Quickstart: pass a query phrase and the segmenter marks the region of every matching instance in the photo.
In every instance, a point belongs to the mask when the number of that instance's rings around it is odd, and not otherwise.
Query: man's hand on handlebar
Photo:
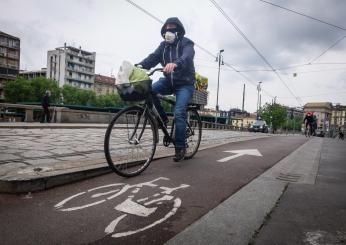
[[[170,63],[166,64],[166,65],[163,70],[164,73],[172,73],[175,69],[177,66],[175,63]]]

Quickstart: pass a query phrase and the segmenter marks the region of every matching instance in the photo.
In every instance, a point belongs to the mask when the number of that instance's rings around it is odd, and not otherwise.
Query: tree
[[[78,97],[77,92],[78,94],[78,89],[69,85],[64,85],[62,88],[61,92],[63,97],[63,102],[64,104],[77,105],[78,103]]]
[[[96,103],[96,93],[94,91],[90,90],[77,89],[77,96],[78,104],[83,105],[90,106],[94,106]]]
[[[271,125],[272,129],[273,129],[273,133],[279,128],[285,124],[287,116],[287,112],[285,107],[284,107],[279,104],[272,104],[266,103],[263,107],[262,111],[261,112],[261,117],[265,120],[267,124]]]
[[[51,95],[50,99],[51,103],[56,103],[60,101],[60,89],[58,85],[55,81],[48,79],[44,77],[38,77],[31,80],[30,83],[32,90],[33,102],[41,102],[42,98],[45,94],[45,93],[48,89],[51,93]]]
[[[301,129],[301,128],[303,121],[303,117],[293,117],[293,118],[288,120],[287,123],[284,128],[288,130],[300,131]]]
[[[5,101],[12,103],[22,102],[27,101],[32,101],[33,99],[32,93],[32,89],[30,81],[26,80],[23,78],[18,78],[15,80],[6,82],[4,88],[5,97]]]
[[[50,90],[51,92],[51,102],[56,103],[60,98],[60,90],[58,86],[54,81],[47,79],[43,77],[34,78],[34,79],[30,81],[20,77],[19,76],[16,80],[7,82],[6,81],[4,89],[5,95],[5,100],[12,103],[23,102],[36,102],[40,103],[45,93],[45,91]]]
[[[62,89],[62,93],[63,99],[64,104],[73,105],[74,105],[95,106],[96,102],[96,95],[94,91],[90,90],[85,90],[70,86],[71,85],[64,85]]]
[[[98,107],[121,107],[125,106],[125,102],[121,99],[119,94],[117,93],[110,93],[112,94],[101,95],[97,96],[95,105]]]

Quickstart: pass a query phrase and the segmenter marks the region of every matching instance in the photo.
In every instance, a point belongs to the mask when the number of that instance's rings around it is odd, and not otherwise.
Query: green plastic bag
[[[138,93],[142,93],[143,92],[148,91],[150,84],[148,84],[148,82],[150,79],[151,78],[147,75],[146,70],[135,67],[134,68],[129,78],[130,83],[132,84],[134,88]]]

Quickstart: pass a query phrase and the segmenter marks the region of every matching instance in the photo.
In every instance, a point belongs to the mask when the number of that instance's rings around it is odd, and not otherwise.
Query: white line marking
[[[185,184],[181,184],[180,186],[175,188],[163,187],[159,187],[159,188],[164,190],[164,191],[160,193],[164,194],[171,194],[172,192],[177,190],[180,189],[189,187],[189,185]]]
[[[168,200],[168,201],[173,199],[173,196],[166,195],[162,197],[157,199],[152,200],[148,202],[144,203],[144,205],[149,205],[153,203],[163,201]]]
[[[82,193],[78,193],[65,199],[54,206],[55,208],[59,208],[61,207],[67,202],[75,197],[79,196],[86,193],[87,192],[80,192]]]
[[[112,184],[101,186],[94,188],[88,190],[88,192],[89,192],[99,189],[113,186],[126,185],[123,183],[115,183],[117,184]]]
[[[114,232],[116,226],[121,220],[127,216],[127,214],[124,214],[120,216],[113,221],[105,228],[105,232],[106,234],[110,234],[110,233]]]
[[[240,150],[226,151],[223,152],[235,153],[236,154],[228,157],[227,157],[224,158],[216,161],[220,162],[226,162],[232,159],[245,155],[262,156],[262,154],[256,149],[247,149],[243,150]]]
[[[137,202],[141,202],[145,201],[149,199],[147,196],[146,198],[138,199]]]
[[[119,191],[119,189],[117,189],[115,190],[103,193],[99,193],[92,195],[92,198],[100,197],[101,196],[106,195]]]
[[[125,232],[117,233],[113,234],[112,237],[116,238],[130,235],[146,230],[150,228],[163,222],[176,213],[178,209],[181,205],[181,200],[180,198],[176,198],[174,201],[174,205],[172,210],[168,213],[165,216],[165,217],[143,228],[137,230]]]
[[[127,199],[123,202],[115,207],[115,209],[122,212],[139,216],[144,217],[146,217],[156,211],[157,207],[153,208],[148,208],[142,205],[135,202],[133,202],[130,198],[128,199]]]
[[[62,209],[59,211],[73,211],[78,210],[89,207],[94,206],[98,204],[102,203],[106,201],[106,199],[101,200],[96,202],[81,206],[77,207]]]

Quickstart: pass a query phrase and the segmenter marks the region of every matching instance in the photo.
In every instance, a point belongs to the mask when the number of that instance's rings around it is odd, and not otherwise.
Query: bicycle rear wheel
[[[133,107],[126,108],[117,113],[109,125],[106,132],[104,146],[105,155],[108,163],[111,169],[120,176],[131,177],[138,175],[148,167],[154,155],[156,147],[156,138],[157,131],[153,119],[146,113],[144,113],[144,108],[137,106],[131,106]]]
[[[190,159],[197,153],[200,143],[202,135],[202,123],[199,115],[196,109],[194,108],[188,108],[187,111],[187,120],[186,137],[186,141],[187,145],[186,150],[185,159]]]

